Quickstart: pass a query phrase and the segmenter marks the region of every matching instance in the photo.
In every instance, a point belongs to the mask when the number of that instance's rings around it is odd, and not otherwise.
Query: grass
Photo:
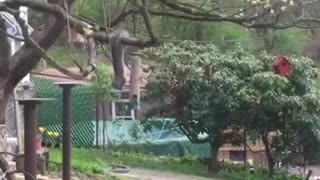
[[[156,157],[156,156],[137,153],[119,152],[111,152],[105,153],[99,150],[73,149],[72,152],[72,166],[82,171],[92,175],[97,174],[102,174],[108,169],[110,164],[117,164],[129,166],[131,168],[141,168],[160,171],[172,172],[181,174],[196,175],[208,177],[213,177],[207,172],[207,168],[201,165],[195,158],[191,157],[180,158],[166,157]],[[50,160],[55,162],[62,163],[62,153],[60,149],[52,149],[50,152]],[[50,165],[50,170],[57,170],[61,169],[61,166],[55,165]]]
[[[195,175],[210,177],[210,175],[207,170],[207,168],[201,165],[196,158],[192,157],[177,158],[171,157],[160,157],[138,153],[118,152],[111,152],[105,158],[106,161],[110,163],[114,163],[118,164],[127,165],[131,167],[148,169],[162,171],[178,173],[182,174]]]
[[[71,160],[72,162],[72,166],[79,170],[91,175],[98,174],[104,174],[105,170],[105,167],[108,165],[98,159],[99,157],[97,156],[92,152],[88,150],[82,149],[73,149],[72,152],[72,156]],[[52,149],[50,152],[50,161],[56,162],[58,163],[62,163],[62,153],[60,149]],[[51,163],[49,169],[55,171],[60,170],[61,166],[54,164]]]
[[[57,63],[62,66],[67,67],[74,67],[76,66],[74,62],[72,61],[76,61],[79,65],[83,66],[87,65],[88,58],[88,53],[83,51],[79,49],[70,49],[70,47],[66,45],[64,46],[59,46],[55,45],[57,46],[52,46],[48,51],[49,56]],[[107,64],[107,65],[111,67],[111,61],[106,58],[102,53],[103,52],[98,52],[97,60],[98,64],[99,62],[103,62]],[[37,67],[34,69],[40,71],[44,69],[46,67],[42,64],[44,63],[39,63]],[[49,63],[48,65],[47,63],[46,68],[50,68],[50,67]]]
[[[206,177],[218,177],[217,179],[226,180],[257,180],[255,179],[264,180],[280,180],[284,179],[293,180],[300,180],[303,178],[296,176],[291,176],[278,172],[271,178],[269,177],[266,169],[261,169],[257,168],[254,173],[250,172],[249,168],[244,166],[224,163],[219,172],[216,176],[208,173],[207,168],[200,164],[195,157],[176,158],[172,157],[162,157],[138,153],[133,153],[120,151],[114,152],[115,151],[103,152],[99,150],[73,149],[72,152],[72,166],[80,170],[81,171],[91,175],[103,175],[109,169],[111,164],[125,165],[131,168],[137,168],[153,170],[165,172],[170,172],[178,174],[190,175],[194,175]],[[55,162],[62,163],[62,153],[60,149],[52,149],[50,152],[50,160]],[[111,173],[104,176],[104,179],[123,179]],[[61,170],[61,166],[51,164],[49,169],[54,171]]]

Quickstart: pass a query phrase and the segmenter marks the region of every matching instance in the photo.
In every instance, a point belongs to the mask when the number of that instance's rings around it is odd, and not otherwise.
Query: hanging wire
[[[103,12],[103,16],[104,24],[105,29],[108,29],[108,23],[107,20],[108,22],[107,17],[106,10],[105,6],[106,4],[104,0],[102,0],[100,1],[102,8]]]
[[[68,5],[67,0],[64,0],[64,5],[66,10],[67,16],[67,22],[68,36],[70,43],[69,48],[71,54],[71,39],[72,41],[71,36],[70,22],[69,15],[70,17],[69,9]]]
[[[111,1],[109,0],[108,0],[109,12],[109,21],[108,26],[109,32],[108,30],[109,34],[111,30],[112,14],[112,9],[111,11],[112,8],[112,0]]]
[[[68,32],[69,44],[68,48],[69,50],[69,55],[71,59],[79,69],[81,71],[83,70],[80,64],[78,64],[73,55],[73,52],[72,52],[74,49],[72,45],[72,36],[70,22],[70,18],[69,20],[70,14],[68,5],[67,0],[64,0],[64,5],[66,10],[67,18],[67,28]],[[81,6],[82,6],[83,6],[84,2],[85,1],[82,1]],[[79,7],[81,8],[82,8],[82,7]]]
[[[198,43],[215,43],[232,42],[241,42],[255,40],[259,40],[272,37],[274,35],[266,35],[268,36],[255,37],[239,39],[235,39],[221,40],[186,40],[170,39],[163,39],[159,41],[161,42],[165,42],[163,43],[170,42],[181,42],[188,41]],[[285,33],[288,34],[293,34],[302,33],[306,31],[295,31],[297,32]],[[278,35],[277,35],[275,36],[280,36]]]

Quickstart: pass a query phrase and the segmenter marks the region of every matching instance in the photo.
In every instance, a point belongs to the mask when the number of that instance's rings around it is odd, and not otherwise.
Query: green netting
[[[91,89],[87,86],[77,86],[72,89],[72,109],[73,115],[72,144],[76,147],[92,147],[94,139],[94,125],[91,120],[95,118],[94,113],[94,101]],[[36,96],[40,98],[56,98],[58,101],[51,101],[43,102],[39,108],[39,125],[43,127],[48,131],[53,131],[58,132],[62,135],[62,89],[58,86],[53,84],[53,81],[48,79],[33,77],[32,79],[35,85]]]
[[[105,134],[112,144],[119,146],[125,145],[125,149],[137,150],[158,155],[168,155],[177,156],[194,155],[200,157],[210,157],[210,149],[208,144],[192,144],[185,135],[182,134],[172,120],[164,119],[157,121],[153,121],[151,130],[147,132],[144,131],[144,127],[137,121],[108,121],[106,124],[106,130],[103,134],[103,121],[100,121],[98,131],[96,132],[96,123],[91,120],[95,119],[94,108],[95,106],[92,92],[88,86],[77,86],[72,89],[73,120],[72,139],[72,143],[74,147],[85,147],[89,148],[96,144],[102,145],[102,136]],[[57,98],[57,101],[53,101],[43,102],[39,109],[39,125],[44,127],[48,131],[54,131],[62,134],[62,89],[56,85],[53,84],[53,81],[46,79],[33,77],[33,81],[35,84],[35,89],[37,97],[44,98]],[[97,144],[96,133],[100,137]]]
[[[183,157],[189,155],[196,156],[202,158],[210,158],[210,147],[208,143],[199,144],[195,144],[191,143],[187,137],[181,132],[173,120],[167,119],[161,119],[163,120],[151,121],[151,128],[147,132],[144,126],[138,121],[122,121],[118,120],[114,121],[109,121],[105,123],[106,128],[105,133],[103,133],[103,122],[100,122],[98,126],[98,136],[99,140],[95,139],[95,144],[104,145],[102,140],[104,134],[106,139],[109,139],[109,144],[122,150],[131,151],[137,151],[149,154],[154,154],[154,155]]]

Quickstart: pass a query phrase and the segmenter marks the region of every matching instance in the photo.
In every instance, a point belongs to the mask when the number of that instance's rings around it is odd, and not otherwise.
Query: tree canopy
[[[276,57],[263,53],[257,56],[250,54],[239,47],[231,52],[222,53],[212,44],[201,45],[188,41],[177,44],[170,43],[158,48],[149,50],[147,54],[158,63],[154,66],[150,82],[147,87],[148,93],[146,97],[158,103],[150,110],[148,116],[163,116],[175,118],[179,126],[192,142],[197,143],[209,142],[215,153],[223,143],[241,143],[242,129],[254,134],[259,134],[266,146],[270,157],[270,166],[271,172],[276,160],[277,152],[272,148],[277,145],[269,142],[269,136],[280,136],[285,149],[293,146],[287,142],[302,144],[309,138],[319,139],[320,123],[319,119],[320,103],[320,91],[316,84],[317,76],[317,70],[310,59],[302,57],[290,57],[293,68],[292,74],[288,77],[282,76],[275,73],[273,67]],[[299,138],[293,141],[292,137]]]

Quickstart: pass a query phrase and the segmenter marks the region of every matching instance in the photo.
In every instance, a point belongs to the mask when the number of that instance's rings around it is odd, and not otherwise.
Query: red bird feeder
[[[275,61],[273,65],[275,70],[275,73],[280,75],[283,76],[289,76],[291,74],[292,70],[292,64],[288,58],[286,57],[278,57],[276,61]]]

